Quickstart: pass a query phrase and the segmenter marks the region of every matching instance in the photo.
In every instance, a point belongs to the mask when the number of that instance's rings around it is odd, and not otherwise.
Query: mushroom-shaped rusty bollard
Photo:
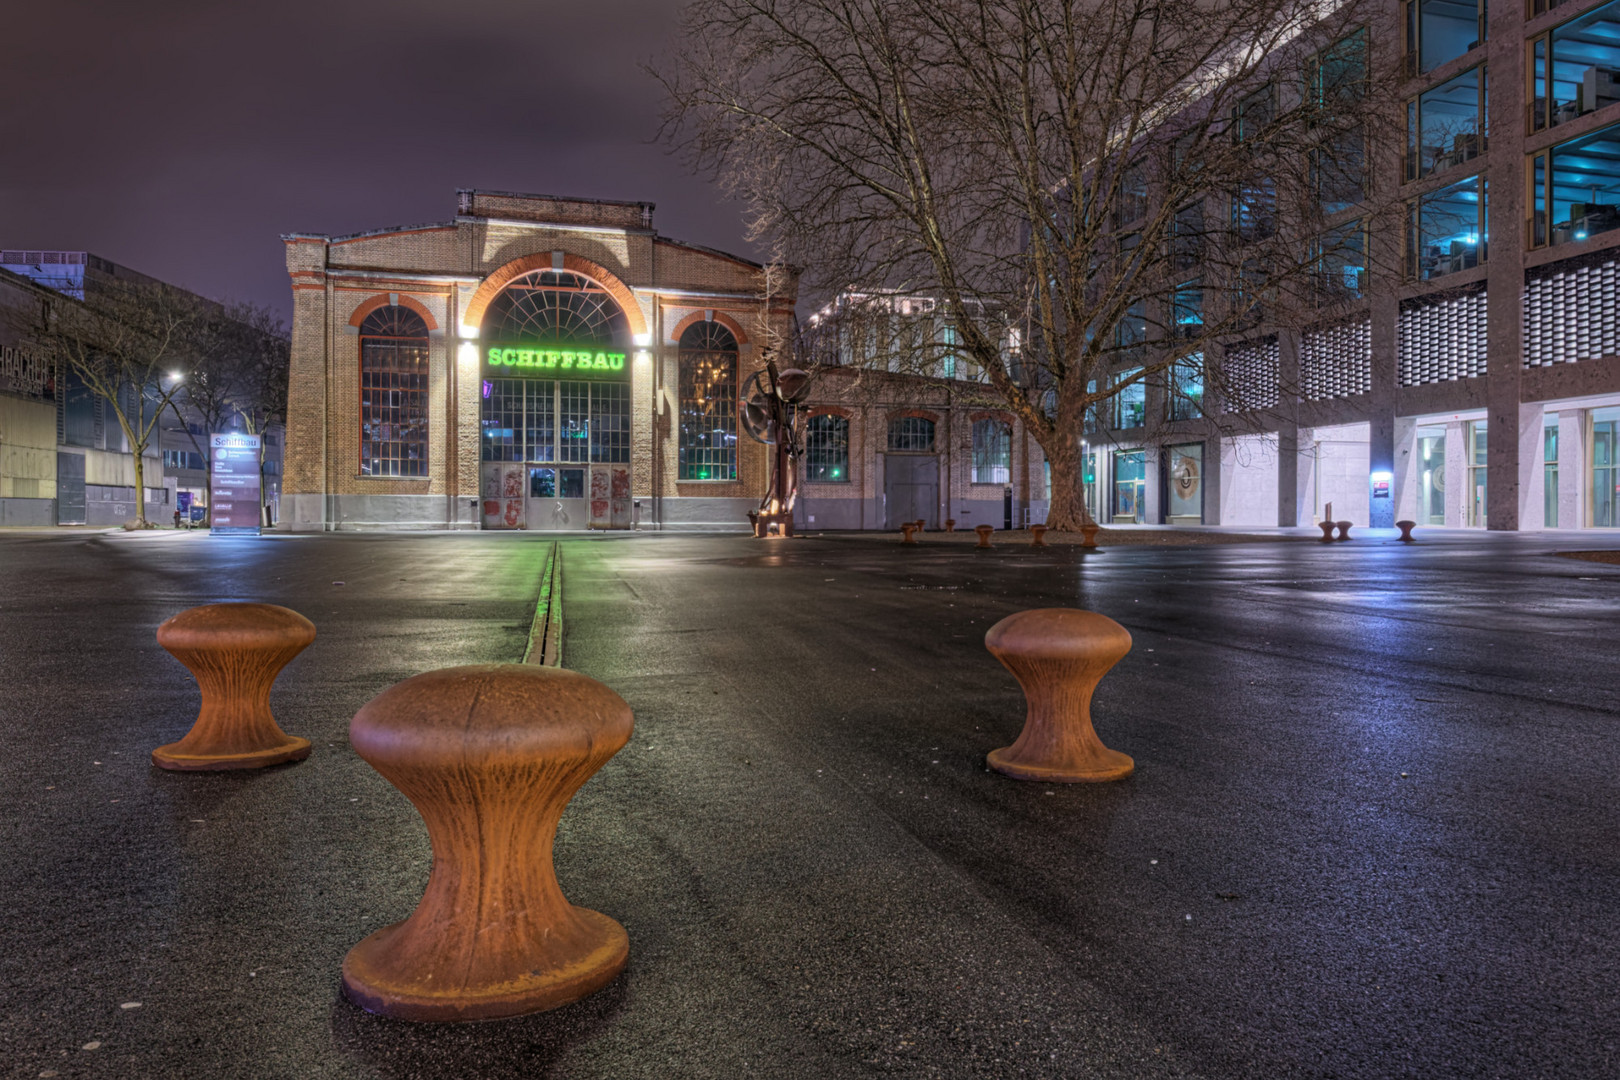
[[[956,519],[952,518],[946,518],[944,524],[944,531],[948,532],[955,532]]]
[[[917,519],[913,524],[914,524],[916,531],[921,532],[925,531],[926,525],[926,519]]]
[[[1323,534],[1321,538],[1322,542],[1332,542],[1334,539],[1335,522],[1328,520],[1324,520],[1318,523]]]
[[[985,646],[1016,677],[1025,692],[1028,707],[1024,728],[1012,746],[992,751],[986,756],[989,768],[1019,779],[1055,782],[1094,782],[1124,778],[1134,771],[1133,758],[1105,747],[1094,732],[1089,707],[1097,683],[1131,649],[1132,638],[1126,629],[1106,616],[1076,609],[1050,608],[1019,612],[998,622],[986,633]]]
[[[1036,524],[1030,526],[1033,547],[1044,547],[1047,545],[1043,537],[1048,528],[1042,524]]]
[[[1353,523],[1345,519],[1335,523],[1338,533],[1336,539],[1339,541],[1347,541],[1351,538],[1349,534]]]
[[[505,663],[434,670],[393,685],[364,706],[351,722],[350,739],[358,753],[413,803],[427,825],[433,856],[429,882],[413,915],[375,932],[350,949],[341,967],[344,993],[367,1010],[401,1019],[423,1021],[490,1019],[547,1010],[584,998],[613,980],[628,961],[628,934],[614,919],[568,903],[554,876],[552,850],[559,817],[576,790],[629,740],[633,725],[631,709],[618,695],[593,679],[565,669]]]
[[[1097,549],[1096,537],[1101,528],[1093,521],[1087,520],[1081,525],[1082,543],[1081,547],[1089,549]]]
[[[987,524],[982,524],[975,527],[978,538],[977,548],[987,549],[992,547],[990,538],[994,530],[993,527]]]
[[[902,538],[902,543],[907,544],[915,544],[914,534],[916,527],[915,523],[909,522],[901,524]]]
[[[1408,543],[1415,542],[1411,531],[1417,526],[1414,521],[1406,520],[1402,520],[1395,523],[1400,532],[1399,541]]]
[[[153,764],[171,770],[221,770],[258,768],[300,760],[310,755],[311,741],[282,732],[272,714],[269,701],[272,684],[283,668],[315,639],[316,627],[302,615],[283,607],[257,603],[221,603],[190,608],[164,621],[157,630],[157,642],[191,671],[201,692],[201,709],[190,731],[179,741],[158,747],[150,753]]]

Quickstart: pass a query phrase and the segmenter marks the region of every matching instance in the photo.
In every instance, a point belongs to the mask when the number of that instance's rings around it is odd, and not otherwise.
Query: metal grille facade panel
[[[1400,313],[1398,328],[1398,385],[1407,387],[1483,376],[1486,372],[1486,346],[1487,334],[1486,291],[1478,290],[1435,301],[1405,306]]]
[[[1620,354],[1620,263],[1612,259],[1600,263],[1569,267],[1532,278],[1527,282],[1523,302],[1525,368],[1575,362]]]
[[[1224,351],[1220,375],[1223,394],[1223,412],[1235,412],[1273,408],[1279,404],[1280,364],[1280,348],[1276,336],[1230,345]]]
[[[1350,397],[1371,392],[1371,318],[1367,317],[1307,330],[1301,337],[1299,362],[1301,390],[1305,399],[1315,401]]]

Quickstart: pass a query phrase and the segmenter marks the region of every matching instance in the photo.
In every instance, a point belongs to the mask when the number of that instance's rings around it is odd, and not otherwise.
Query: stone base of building
[[[56,505],[54,499],[26,498],[0,498],[0,527],[27,527],[50,526],[55,524]]]

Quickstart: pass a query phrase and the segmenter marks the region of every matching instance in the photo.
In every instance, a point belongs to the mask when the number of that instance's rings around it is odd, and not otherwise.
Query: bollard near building
[[[944,531],[949,533],[955,531],[956,523],[956,519],[952,518],[946,518],[944,524]]]
[[[1325,543],[1333,542],[1336,523],[1329,520],[1324,520],[1318,523],[1322,533],[1321,541]]]
[[[1335,523],[1338,532],[1337,541],[1348,541],[1350,538],[1350,530],[1352,526],[1352,522],[1346,520],[1342,520]]]
[[[281,670],[316,638],[315,626],[303,616],[284,607],[257,603],[224,603],[193,607],[166,620],[157,630],[157,642],[191,671],[201,693],[201,709],[192,727],[180,741],[155,748],[150,755],[154,765],[170,770],[191,771],[251,769],[302,760],[310,754],[311,741],[281,731],[270,709],[270,690]]]
[[[990,539],[994,530],[993,527],[987,524],[982,524],[975,527],[975,531],[978,538],[977,547],[983,549],[988,549],[992,547]]]
[[[1047,547],[1044,536],[1047,530],[1045,525],[1038,524],[1030,526],[1033,547]]]
[[[916,530],[916,525],[912,522],[908,522],[901,525],[902,539],[902,544],[915,544],[916,542],[913,534]]]
[[[1415,542],[1411,531],[1416,527],[1416,522],[1408,520],[1402,520],[1395,523],[1400,532],[1399,541],[1406,543],[1410,543]]]
[[[1122,625],[1102,615],[1077,609],[1053,608],[1019,612],[998,622],[986,633],[985,646],[1017,679],[1026,695],[1027,713],[1023,731],[1011,746],[989,752],[988,767],[1016,779],[1065,783],[1110,781],[1127,777],[1134,771],[1134,759],[1104,746],[1094,731],[1089,707],[1099,681],[1131,648],[1132,638]]]
[[[1095,539],[1101,528],[1093,521],[1088,518],[1081,525],[1082,545],[1083,549],[1098,550],[1098,546]]]
[[[915,530],[920,533],[925,531],[926,527],[926,519],[918,519],[914,522]]]
[[[553,844],[559,819],[571,798],[629,739],[634,724],[630,707],[605,685],[573,671],[536,665],[504,664],[457,667],[428,672],[396,684],[365,705],[351,722],[350,739],[358,753],[412,802],[425,821],[433,852],[432,869],[423,897],[411,917],[374,932],[351,949],[341,966],[344,993],[368,1011],[412,1021],[455,1021],[508,1017],[551,1009],[583,998],[612,982],[628,961],[628,938],[623,926],[607,916],[568,903],[553,870]]]

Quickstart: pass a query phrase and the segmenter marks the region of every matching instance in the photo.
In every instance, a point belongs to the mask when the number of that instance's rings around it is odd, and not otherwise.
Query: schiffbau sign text
[[[569,374],[582,377],[605,376],[624,372],[626,353],[576,348],[549,348],[545,349],[496,346],[487,349],[487,361],[491,368],[513,369],[515,373]]]

